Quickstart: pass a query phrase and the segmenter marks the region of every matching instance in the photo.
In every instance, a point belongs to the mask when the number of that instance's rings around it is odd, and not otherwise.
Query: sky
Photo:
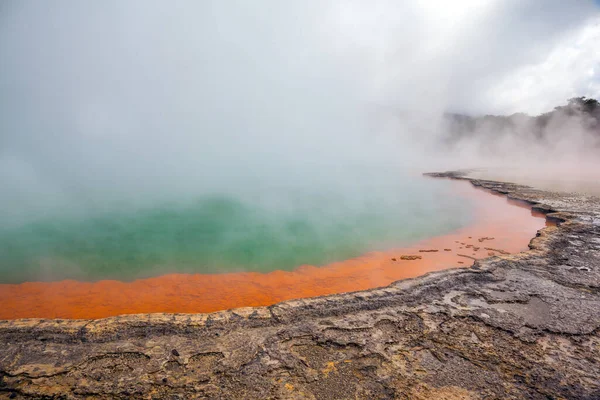
[[[432,96],[444,109],[473,114],[507,114],[518,112],[536,114],[550,110],[568,98],[576,96],[600,97],[600,51],[597,45],[600,33],[600,8],[591,1],[466,1],[455,2],[433,1],[408,2],[415,7],[409,7],[391,2],[381,7],[379,15],[370,4],[355,2],[352,19],[367,21],[362,29],[347,29],[354,35],[362,37],[368,42],[365,58],[374,60],[371,75],[381,82],[377,88],[377,95],[388,94],[386,100],[392,104],[404,104],[408,98],[416,101],[419,108]],[[405,8],[412,8],[414,14],[407,13]],[[372,32],[372,36],[364,37],[365,32]],[[371,26],[377,26],[378,30],[372,31]],[[348,3],[344,2],[342,8],[346,8]]]
[[[553,47],[550,51],[538,60],[518,67],[504,78],[489,91],[494,100],[494,110],[502,112],[527,111],[532,114],[536,114],[550,110],[556,105],[564,103],[564,99],[579,96],[584,96],[600,99],[600,49],[597,44],[600,43],[600,20],[597,16],[590,19],[584,24],[571,32],[566,33]]]
[[[30,202],[35,198],[84,198],[88,201],[116,196],[185,191],[192,187],[233,188],[259,175],[271,181],[286,180],[292,171],[306,182],[326,165],[329,171],[352,165],[380,164],[407,165],[422,160],[426,143],[434,139],[426,122],[448,111],[476,114],[541,113],[578,95],[600,98],[600,6],[591,0],[459,0],[370,1],[354,0],[167,1],[143,0],[87,2],[74,0],[36,1],[0,2],[0,183],[14,203]],[[404,113],[422,116],[400,125],[387,117]]]

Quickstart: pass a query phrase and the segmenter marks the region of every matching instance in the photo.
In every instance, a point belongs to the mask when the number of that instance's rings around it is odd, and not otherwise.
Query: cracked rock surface
[[[529,251],[514,255],[500,255],[477,261],[473,268],[440,271],[373,290],[285,302],[268,307],[238,309],[210,314],[157,314],[122,316],[98,320],[26,320],[0,321],[0,398],[93,398],[337,399],[521,399],[600,399],[600,199],[582,195],[541,191],[526,186],[466,178],[461,172],[430,174],[432,176],[469,180],[474,184],[526,202],[560,224],[542,229],[531,242]]]

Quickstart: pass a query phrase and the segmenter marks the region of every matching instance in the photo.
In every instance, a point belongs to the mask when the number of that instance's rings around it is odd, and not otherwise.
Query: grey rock
[[[239,309],[208,314],[156,314],[121,316],[98,320],[24,320],[0,321],[0,397],[39,398],[197,398],[394,399],[547,399],[551,398],[600,399],[600,199],[588,196],[542,191],[526,186],[467,178],[463,172],[428,174],[437,177],[471,180],[472,184],[530,204],[559,224],[542,229],[531,241],[529,251],[513,255],[500,255],[476,262],[472,269],[451,269],[397,282],[385,288],[285,302],[268,307]]]

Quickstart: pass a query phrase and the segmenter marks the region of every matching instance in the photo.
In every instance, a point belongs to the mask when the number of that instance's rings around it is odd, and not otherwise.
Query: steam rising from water
[[[374,192],[384,200],[399,193],[380,189],[396,179],[408,181],[415,171],[478,164],[474,151],[450,154],[436,146],[441,135],[439,122],[444,111],[506,112],[506,102],[495,102],[499,83],[514,94],[512,82],[523,66],[540,64],[582,26],[594,27],[599,13],[591,1],[565,3],[561,1],[481,2],[418,1],[406,6],[387,0],[368,4],[361,1],[217,1],[189,2],[130,1],[80,2],[63,0],[50,3],[27,1],[4,3],[0,6],[0,180],[2,191],[0,217],[6,226],[17,226],[55,216],[93,216],[118,210],[140,210],[175,202],[181,206],[206,195],[219,194],[275,209],[295,206],[280,193],[337,192],[339,208],[350,209],[371,200]],[[562,99],[577,94],[593,96],[597,93],[572,93],[579,81],[557,82],[556,95]],[[375,191],[360,170],[389,179]],[[546,96],[531,102],[532,110],[545,106]],[[463,148],[479,149],[471,143]]]

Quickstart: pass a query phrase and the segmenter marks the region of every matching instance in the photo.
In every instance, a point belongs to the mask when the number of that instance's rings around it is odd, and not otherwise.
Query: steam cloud
[[[59,0],[50,3],[33,1],[3,2],[0,6],[0,186],[3,192],[1,217],[22,218],[64,208],[100,209],[113,202],[143,203],[202,192],[237,191],[281,185],[353,185],[355,169],[368,167],[407,171],[480,164],[481,143],[476,139],[450,151],[439,147],[443,114],[447,111],[480,114],[546,111],[575,95],[598,97],[598,53],[588,51],[599,36],[599,9],[592,1],[411,1],[305,1],[118,1],[87,2]],[[529,157],[520,138],[499,145],[512,163]],[[565,57],[586,69],[570,76],[561,60]],[[522,85],[534,73],[541,84]],[[577,155],[582,146],[575,146],[569,153]]]

